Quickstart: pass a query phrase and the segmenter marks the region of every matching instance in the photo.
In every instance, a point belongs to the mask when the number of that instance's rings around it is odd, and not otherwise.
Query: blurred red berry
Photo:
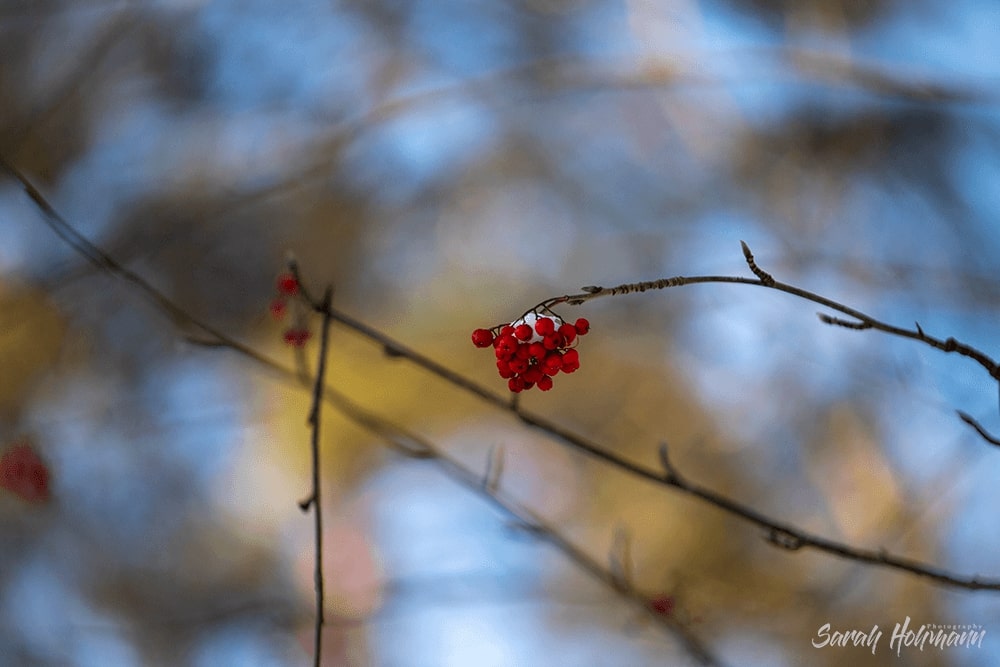
[[[284,273],[278,276],[276,283],[277,288],[280,293],[287,296],[291,296],[297,294],[299,290],[299,285],[298,281],[292,273]]]
[[[504,325],[499,332],[499,336],[503,337],[506,336],[514,336],[515,331],[513,327],[509,325]]]
[[[293,347],[303,347],[312,335],[309,331],[302,329],[288,329],[283,335],[283,339],[285,343]]]
[[[489,330],[480,328],[472,331],[472,341],[475,346],[479,348],[485,348],[491,346],[494,341],[494,334]]]
[[[675,606],[675,601],[673,596],[665,595],[660,595],[650,600],[649,605],[652,610],[658,614],[668,616],[673,613]]]
[[[27,444],[19,443],[7,450],[0,459],[0,488],[5,488],[28,502],[43,503],[49,499],[49,472],[47,468],[31,447]]]
[[[551,389],[553,385],[553,381],[551,377],[547,375],[543,375],[541,379],[538,380],[537,385],[540,391],[547,391]]]
[[[580,318],[576,320],[576,321],[574,326],[578,335],[585,335],[589,330],[590,324],[588,320],[584,318]]]
[[[533,335],[532,329],[529,325],[525,324],[520,324],[515,329],[515,337],[522,341],[528,341]]]
[[[272,300],[269,306],[269,311],[271,315],[275,320],[279,320],[283,319],[287,311],[287,304],[285,300],[279,297]]]
[[[525,389],[525,384],[524,380],[520,377],[514,377],[510,378],[508,382],[508,387],[511,392],[515,393],[519,393]]]

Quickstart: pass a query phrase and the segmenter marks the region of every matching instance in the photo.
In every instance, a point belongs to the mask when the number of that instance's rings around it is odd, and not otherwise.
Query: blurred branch
[[[684,479],[672,465],[662,470],[653,469],[619,456],[614,450],[597,444],[538,415],[521,409],[519,405],[421,354],[368,325],[331,307],[319,309],[324,315],[371,339],[392,356],[402,357],[457,387],[478,396],[497,408],[514,413],[524,423],[535,427],[575,449],[653,483],[673,488],[765,530],[772,543],[797,550],[812,548],[841,558],[902,571],[942,584],[974,591],[987,590],[1000,591],[1000,580],[960,575],[914,560],[893,555],[885,551],[857,548],[806,532],[765,515],[752,508]],[[0,164],[16,178],[45,215],[42,219],[57,235],[101,269],[124,279],[169,315],[178,324],[199,329],[229,348],[287,377],[295,378],[294,372],[191,315],[138,275],[124,267],[73,229],[51,206],[29,180],[0,157]],[[606,289],[598,287],[589,288],[582,294],[552,298],[540,304],[579,303],[602,296],[629,293],[695,283],[715,282],[747,284],[773,288],[822,304],[881,330],[919,340],[944,350],[958,352],[976,359],[995,376],[997,364],[981,353],[950,338],[946,342],[927,336],[921,331],[909,331],[884,324],[864,314],[821,296],[778,282],[768,285],[760,280],[722,276],[704,276],[691,278],[679,277]],[[378,419],[355,406],[328,386],[324,386],[324,396],[345,407],[348,415],[359,414],[367,425],[377,425]],[[482,488],[480,475],[473,475],[476,489]],[[433,452],[424,447],[422,453]]]
[[[76,94],[99,72],[101,65],[134,21],[134,15],[128,5],[123,8],[111,8],[115,13],[102,28],[100,33],[92,40],[86,52],[74,54],[72,68],[60,78],[60,80],[43,100],[32,105],[29,113],[12,130],[7,130],[5,139],[9,138],[12,145],[8,150],[15,159],[26,145],[33,130],[37,135],[37,129],[46,123]]]
[[[959,575],[919,561],[894,555],[884,550],[873,550],[854,547],[812,534],[767,516],[752,508],[685,479],[672,465],[661,472],[621,457],[610,448],[602,446],[564,428],[539,415],[524,410],[506,396],[498,394],[421,354],[347,314],[333,309],[332,318],[369,338],[393,356],[404,358],[455,386],[480,397],[493,406],[517,415],[522,422],[535,427],[575,449],[653,483],[673,488],[763,529],[770,542],[787,549],[794,545],[795,550],[810,548],[842,558],[867,564],[899,570],[943,584],[969,590],[1000,590],[1000,579]],[[700,282],[728,282],[765,286],[761,281],[743,278],[710,276],[698,278],[675,278],[608,289],[594,287],[592,292],[547,300],[540,305],[562,302],[575,303],[597,297]],[[843,309],[852,316],[871,319],[859,312],[803,290],[775,282],[773,288],[793,293],[838,309]],[[907,337],[920,338],[915,334]]]
[[[622,588],[613,574],[545,522],[543,518],[500,490],[499,462],[488,474],[491,483],[483,485],[483,477],[425,439],[364,409],[333,388],[321,381],[329,324],[335,317],[328,297],[319,303],[312,301],[303,287],[304,295],[313,307],[324,314],[320,361],[313,389],[313,406],[311,413],[317,415],[313,433],[313,455],[314,494],[299,506],[315,503],[317,532],[320,528],[317,438],[319,409],[315,398],[321,390],[323,399],[350,420],[381,438],[386,445],[408,457],[432,461],[445,473],[471,491],[483,497],[519,523],[530,527],[531,532],[551,544],[582,569],[610,587],[681,641],[685,647],[702,665],[719,664],[707,648],[678,620],[657,612],[649,606],[649,596],[633,587]],[[199,330],[211,338],[185,337],[190,343],[214,349],[228,349],[274,372],[285,381],[299,386],[307,385],[296,371],[236,340],[183,310],[142,278],[124,267],[73,229],[51,206],[30,182],[0,156],[0,165],[14,175],[45,215],[43,219],[58,236],[95,265],[108,273],[122,278],[149,298],[176,322]],[[320,569],[322,542],[317,533],[317,611],[316,660],[319,656],[319,629],[322,622],[322,573]]]

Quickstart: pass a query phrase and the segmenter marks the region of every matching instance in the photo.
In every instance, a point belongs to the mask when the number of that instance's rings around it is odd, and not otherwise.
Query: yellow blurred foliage
[[[45,293],[21,286],[0,285],[0,390],[0,413],[9,413],[16,410],[22,403],[35,382],[56,360],[65,337],[67,327],[66,322],[56,306]]]

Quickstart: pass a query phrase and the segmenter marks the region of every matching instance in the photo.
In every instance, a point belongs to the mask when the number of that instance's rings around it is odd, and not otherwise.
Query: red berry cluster
[[[282,321],[286,316],[288,309],[288,298],[299,294],[300,288],[297,278],[291,273],[286,272],[279,275],[276,281],[276,287],[278,294],[271,302],[269,308],[272,317],[278,321]],[[294,347],[303,347],[312,335],[304,325],[294,325],[285,330],[282,340],[287,344]],[[303,319],[299,316],[298,320]]]
[[[578,351],[572,348],[578,336],[585,335],[589,330],[589,322],[583,318],[576,320],[575,324],[566,323],[556,316],[541,315],[531,312],[515,322],[490,329],[477,329],[472,332],[472,342],[476,347],[485,348],[492,346],[495,350],[498,370],[500,377],[508,380],[508,387],[511,392],[518,393],[536,386],[542,391],[547,391],[553,387],[553,378],[558,372],[573,373],[580,367]]]

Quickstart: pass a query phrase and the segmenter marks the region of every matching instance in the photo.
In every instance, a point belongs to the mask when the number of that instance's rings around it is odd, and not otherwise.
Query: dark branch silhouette
[[[612,450],[566,429],[541,416],[521,409],[517,401],[499,394],[421,354],[372,327],[324,303],[309,302],[324,318],[324,329],[332,319],[377,343],[389,357],[401,357],[459,388],[519,417],[522,421],[573,448],[641,478],[698,499],[764,530],[765,539],[777,547],[791,551],[811,548],[840,558],[901,571],[941,584],[973,591],[1000,590],[1000,579],[955,574],[928,564],[878,550],[858,548],[808,533],[686,479],[670,462],[665,446],[660,449],[662,470],[652,469],[619,456]],[[464,486],[487,497],[535,528],[573,561],[632,600],[645,604],[649,600],[615,575],[579,552],[552,527],[545,527],[531,512],[499,494],[500,479],[484,485],[482,476],[447,458],[441,451],[399,427],[390,426],[327,385],[317,382],[312,388],[322,387],[323,397],[351,419],[388,439],[393,447],[401,452],[434,461],[449,474],[469,481]],[[855,322],[830,318],[829,324],[843,326],[857,323],[895,335],[914,339],[946,352],[955,352],[975,360],[996,379],[999,373],[997,363],[985,354],[952,338],[943,340],[926,335],[919,326],[914,331],[887,324],[830,299],[774,280],[757,266],[746,247],[747,262],[759,279],[725,276],[676,277],[609,288],[589,286],[580,294],[555,297],[544,301],[535,308],[546,308],[559,304],[579,305],[594,298],[701,283],[729,283],[753,285],[778,290],[819,304],[853,318]],[[126,280],[182,327],[198,330],[209,338],[201,341],[216,347],[226,347],[301,384],[296,373],[193,316],[77,232],[54,209],[28,179],[0,156],[0,164],[15,177],[44,214],[42,219],[63,240],[100,269]],[[686,638],[685,645],[703,662],[710,662],[707,652],[694,650]],[[669,619],[653,616],[670,627]]]
[[[299,503],[300,508],[305,512],[312,508],[314,517],[314,528],[315,564],[314,577],[316,596],[316,605],[314,635],[314,667],[318,667],[321,663],[322,630],[325,622],[324,615],[324,601],[322,513],[319,446],[320,422],[329,335],[330,320],[329,316],[324,316],[322,325],[316,375],[313,387],[313,396],[308,420],[311,430],[310,445],[312,469],[312,489],[309,497]],[[321,305],[328,312],[332,298],[332,290],[327,287]]]

